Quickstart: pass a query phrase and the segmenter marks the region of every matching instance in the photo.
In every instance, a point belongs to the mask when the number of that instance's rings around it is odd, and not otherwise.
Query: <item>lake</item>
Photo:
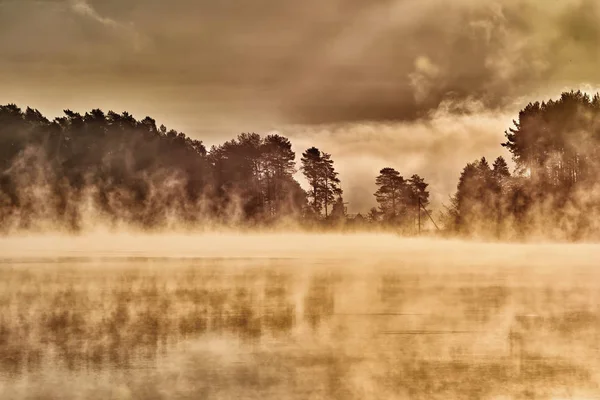
[[[0,399],[409,399],[598,398],[600,394],[600,295],[597,263],[600,245],[540,244],[517,245],[434,240],[412,240],[380,235],[126,236],[106,236],[99,238],[13,238],[0,240]]]

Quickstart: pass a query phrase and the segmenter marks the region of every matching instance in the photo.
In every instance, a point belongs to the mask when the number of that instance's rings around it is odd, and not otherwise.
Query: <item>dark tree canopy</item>
[[[216,223],[264,223],[282,218],[296,218],[302,214],[306,195],[293,177],[295,156],[288,139],[278,135],[261,136],[253,133],[242,133],[235,139],[207,151],[201,141],[191,139],[182,133],[159,126],[150,116],[139,121],[127,112],[121,114],[94,109],[84,115],[68,110],[51,122],[34,109],[22,110],[12,104],[0,107],[0,226],[3,230],[20,229],[42,229],[46,226],[77,230],[94,223],[92,219],[149,228],[167,226],[173,223],[199,226]]]
[[[403,207],[405,203],[405,197],[407,193],[406,186],[406,182],[399,172],[392,168],[387,167],[382,169],[376,179],[377,191],[374,195],[379,205],[379,209],[385,219],[394,219],[400,215],[403,210]]]
[[[500,157],[497,157],[493,164],[493,173],[496,177],[501,178],[505,178],[510,177],[510,173],[508,165],[504,158],[502,156],[498,156]]]
[[[337,202],[342,201],[342,191],[338,174],[335,170],[333,161],[330,154],[322,152],[315,147],[311,147],[302,154],[301,163],[301,170],[308,182],[310,187],[307,195],[309,200],[309,206],[314,217],[319,217],[324,213],[325,218],[328,218],[331,207]],[[339,215],[339,204],[335,214]]]
[[[378,189],[374,195],[379,205],[379,212],[372,212],[373,218],[382,218],[386,222],[393,225],[402,226],[409,231],[416,226],[419,214],[429,205],[429,193],[427,189],[428,185],[423,178],[416,174],[407,180],[402,177],[398,171],[390,167],[386,167],[381,170],[375,181]]]
[[[322,179],[322,173],[321,169],[322,159],[322,155],[319,149],[312,147],[302,153],[301,163],[302,163],[301,169],[308,182],[310,188],[308,194],[308,199],[312,212],[319,215],[323,206],[323,200],[321,195]]]
[[[452,199],[446,218],[447,226],[463,233],[489,235],[500,237],[525,237],[532,234],[545,236],[550,235],[572,239],[600,235],[600,224],[596,223],[600,216],[600,116],[600,95],[590,96],[580,91],[564,92],[558,100],[530,103],[520,113],[512,128],[506,132],[506,141],[502,145],[510,151],[516,166],[515,174],[511,176],[507,162],[501,157],[497,157],[491,169],[486,159],[470,163],[463,169],[455,195]]]
[[[507,141],[503,144],[512,154],[517,166],[539,184],[555,189],[567,189],[576,183],[596,178],[600,159],[600,95],[590,96],[579,91],[562,93],[560,100],[554,101],[529,103],[520,113],[518,120],[513,122],[515,126],[506,132]]]
[[[63,116],[50,120],[34,109],[9,104],[0,107],[0,231],[57,229],[78,230],[93,226],[96,222],[156,229],[177,225],[200,227],[221,224],[238,224],[243,226],[270,225],[283,221],[330,227],[361,219],[347,215],[340,179],[331,155],[311,146],[302,153],[298,172],[291,141],[278,134],[264,136],[254,133],[242,133],[233,139],[207,150],[202,142],[161,125],[149,117],[138,120],[130,114],[94,109],[84,114],[65,109]],[[571,239],[600,236],[600,96],[571,91],[563,93],[558,100],[530,103],[520,112],[502,144],[512,155],[513,167],[501,155],[491,163],[484,157],[465,165],[444,217],[448,232],[504,238],[553,235]],[[413,233],[423,211],[429,216],[429,185],[417,173],[406,179],[394,168],[382,168],[375,181],[377,209],[372,209],[361,223]],[[309,183],[306,193],[293,176],[300,171]]]

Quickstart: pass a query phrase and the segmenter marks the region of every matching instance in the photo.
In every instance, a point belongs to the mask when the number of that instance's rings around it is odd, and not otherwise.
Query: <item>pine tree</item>
[[[328,216],[328,205],[333,203],[337,198],[341,198],[342,192],[340,185],[340,181],[333,165],[333,160],[331,160],[331,154],[327,153],[322,153],[322,167],[323,180],[321,189],[326,219]]]
[[[323,204],[323,199],[321,195],[321,189],[324,183],[324,176],[322,173],[322,166],[323,164],[321,151],[315,147],[311,147],[302,153],[301,164],[301,170],[306,178],[310,187],[308,193],[309,205],[315,214],[320,215]]]
[[[341,196],[343,192],[340,185],[340,181],[334,167],[333,162],[329,153],[320,152],[317,148],[313,147],[306,150],[302,155],[302,164],[301,169],[311,188],[309,194],[310,206],[316,214],[320,215],[323,209],[324,209],[326,219],[329,214],[329,205],[333,204],[335,200]]]
[[[496,177],[501,178],[510,177],[510,172],[508,166],[508,165],[505,160],[502,156],[498,156],[500,157],[497,157],[493,164],[493,173]]]
[[[381,169],[379,175],[376,179],[376,185],[379,187],[375,194],[374,194],[379,205],[379,208],[384,217],[389,220],[395,220],[400,214],[401,209],[404,207],[407,185],[404,179],[399,172],[390,167]]]

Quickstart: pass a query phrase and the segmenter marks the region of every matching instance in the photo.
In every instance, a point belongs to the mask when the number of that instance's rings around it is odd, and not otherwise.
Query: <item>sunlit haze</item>
[[[0,0],[0,400],[193,400],[600,399],[600,67],[600,0]]]

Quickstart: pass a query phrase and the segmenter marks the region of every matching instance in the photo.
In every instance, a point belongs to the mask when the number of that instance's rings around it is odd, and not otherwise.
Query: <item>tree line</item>
[[[467,164],[462,171],[456,192],[452,197],[443,216],[448,232],[499,238],[520,238],[538,235],[567,239],[597,238],[600,230],[600,94],[591,96],[580,91],[563,92],[558,100],[530,103],[520,112],[518,118],[505,133],[506,141],[501,145],[511,153],[515,166],[512,175],[504,158],[498,157],[491,167],[485,157]]]
[[[40,228],[40,224],[58,225],[66,229],[79,230],[90,215],[110,224],[124,224],[146,228],[163,227],[173,223],[190,225],[240,223],[252,224],[286,218],[294,218],[301,213],[305,202],[305,193],[293,176],[295,172],[295,154],[288,139],[276,134],[263,137],[253,133],[242,133],[236,138],[207,150],[201,141],[192,139],[180,132],[158,125],[150,116],[138,121],[128,113],[104,112],[98,109],[81,114],[66,109],[63,116],[50,121],[38,111],[30,108],[24,111],[13,104],[0,107],[0,219],[3,230]]]
[[[233,139],[207,149],[203,143],[162,125],[149,117],[137,121],[131,114],[95,109],[82,114],[65,109],[64,116],[49,120],[37,110],[30,108],[23,110],[13,104],[0,106],[0,231],[60,228],[75,231],[87,228],[99,221],[113,225],[133,226],[146,229],[163,228],[174,225],[196,227],[220,225],[259,226],[287,223],[321,227],[351,225],[353,218],[348,217],[340,179],[331,155],[312,146],[301,154],[299,169],[290,139],[277,134],[262,136],[255,133],[242,133]],[[359,217],[357,221],[372,222],[397,220],[406,213],[410,194],[408,188],[426,188],[426,184],[417,178],[405,181],[399,176],[382,185],[378,198],[381,203],[381,213],[375,213],[371,221]],[[306,192],[295,178],[297,172],[302,172],[308,184]],[[423,196],[426,205],[428,193]]]
[[[162,125],[149,117],[137,121],[131,114],[95,109],[82,114],[65,109],[64,116],[49,120],[37,110],[10,105],[0,106],[0,231],[62,228],[78,231],[100,220],[111,225],[120,224],[148,229],[181,225],[193,227],[228,225],[253,227],[285,224],[327,228],[339,227],[383,228],[412,235],[431,215],[428,183],[417,173],[406,178],[393,167],[382,168],[375,180],[377,205],[365,215],[348,216],[340,177],[331,154],[312,146],[300,154],[298,166],[290,139],[277,134],[242,133],[233,139],[207,149],[203,143]],[[485,157],[468,163],[462,171],[455,192],[440,214],[445,233],[500,238],[520,238],[538,234],[574,239],[585,238],[600,234],[600,95],[590,96],[579,91],[564,92],[559,99],[527,104],[506,132],[503,146],[513,155],[514,169],[500,156],[490,164]],[[305,191],[296,179],[300,172],[308,183]]]

